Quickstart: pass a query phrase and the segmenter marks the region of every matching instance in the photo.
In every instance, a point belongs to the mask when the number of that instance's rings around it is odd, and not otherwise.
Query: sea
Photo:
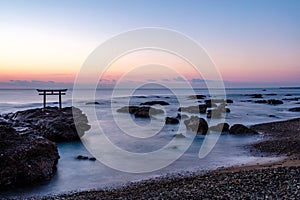
[[[118,187],[132,183],[169,176],[178,176],[208,171],[231,166],[241,165],[249,163],[263,163],[278,159],[278,157],[263,157],[251,154],[249,150],[245,147],[262,139],[264,135],[246,136],[232,135],[224,133],[213,133],[208,136],[197,135],[186,130],[182,119],[179,124],[164,124],[164,117],[176,117],[179,107],[183,105],[197,105],[203,103],[205,99],[198,99],[190,98],[190,90],[182,89],[177,89],[176,92],[163,88],[140,88],[133,92],[125,89],[118,93],[111,89],[105,89],[74,91],[70,88],[63,98],[63,107],[74,106],[81,108],[87,115],[92,128],[86,132],[80,141],[75,142],[59,143],[58,148],[60,156],[56,172],[51,180],[40,184],[23,188],[0,192],[0,197],[25,197],[50,195],[79,191]],[[237,123],[249,126],[256,124],[290,119],[299,117],[299,113],[289,111],[290,108],[299,107],[300,88],[229,88],[224,90],[227,99],[234,101],[226,105],[232,112],[224,114],[222,120],[232,125]],[[0,89],[0,114],[35,108],[39,108],[43,106],[42,98],[35,89]],[[170,104],[163,106],[157,105],[153,107],[164,110],[164,114],[159,114],[150,119],[137,118],[127,113],[120,113],[116,110],[127,105],[138,105],[149,101],[164,101]],[[206,95],[206,99],[216,98],[215,93],[203,88],[193,89],[194,94]],[[253,101],[273,99],[283,100],[283,105],[258,104]],[[47,106],[57,106],[58,96],[47,96]],[[207,120],[210,126],[218,124],[220,120],[207,119],[205,114],[197,115]],[[98,161],[82,160],[75,159],[79,155],[91,157],[96,157]],[[248,94],[262,94],[263,98],[259,99],[253,98]],[[184,113],[189,117],[196,114]]]

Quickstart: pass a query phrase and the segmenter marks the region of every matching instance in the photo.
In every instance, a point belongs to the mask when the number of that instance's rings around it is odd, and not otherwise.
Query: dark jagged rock
[[[179,120],[177,118],[167,117],[165,119],[165,123],[168,124],[179,124]]]
[[[233,103],[233,100],[229,99],[228,100],[227,98],[226,103]]]
[[[84,132],[90,129],[90,125],[88,125],[88,121],[86,115],[82,113],[80,109],[73,107],[67,107],[60,110],[56,107],[48,107],[44,109],[40,108],[32,109],[21,111],[14,113],[6,114],[7,121],[16,129],[18,133],[23,134],[33,134],[37,135],[42,136],[50,140],[55,142],[59,142],[74,141],[80,139],[80,137],[84,135]],[[78,126],[75,128],[75,120]]]
[[[228,123],[220,123],[214,126],[211,126],[209,129],[213,131],[224,132],[229,132],[229,127],[230,127]]]
[[[208,125],[205,119],[197,117],[198,116],[193,116],[189,119],[184,121],[185,127],[186,125],[187,130],[189,130],[193,132],[196,132],[197,134],[206,135],[208,130]]]
[[[274,93],[269,93],[264,95],[268,96],[276,96],[278,94]]]
[[[86,105],[100,105],[100,103],[98,102],[87,102]]]
[[[203,99],[207,97],[204,95],[191,95],[187,98],[192,99]]]
[[[56,144],[42,137],[30,134],[28,135],[19,135],[11,126],[8,122],[7,125],[0,125],[0,178],[0,189],[13,188],[33,184],[47,180],[51,179],[52,175],[56,170],[56,165],[58,161],[59,157],[58,150]]]
[[[207,105],[203,104],[199,104],[201,105],[196,106],[180,107],[178,110],[178,111],[192,113],[198,114],[201,113],[203,114],[206,113]]]
[[[241,124],[235,124],[229,129],[229,133],[232,134],[258,134],[258,132],[256,132],[256,131],[249,128]]]
[[[284,96],[292,96],[292,94],[287,94]]]
[[[268,101],[268,105],[269,104],[275,105],[282,104],[284,103],[280,100],[272,99],[266,100]]]
[[[269,102],[266,100],[258,100],[253,102],[261,104],[267,104]]]
[[[269,117],[275,118],[277,116],[273,115],[269,115]]]
[[[249,96],[253,98],[263,98],[262,94],[248,94],[244,96]]]
[[[300,107],[296,107],[294,108],[290,108],[289,111],[296,112],[300,112]]]
[[[146,102],[139,104],[142,105],[150,105],[148,106],[157,105],[162,105],[162,106],[166,105],[170,105],[170,104],[164,101],[148,101],[150,102]]]
[[[94,157],[90,157],[89,160],[92,161],[96,161],[96,158]]]

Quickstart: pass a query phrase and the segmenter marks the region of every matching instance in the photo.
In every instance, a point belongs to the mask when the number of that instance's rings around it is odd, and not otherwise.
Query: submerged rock
[[[262,94],[248,94],[244,96],[249,96],[253,98],[263,98]]]
[[[294,108],[290,108],[289,111],[296,112],[300,112],[300,107],[296,107]]]
[[[269,102],[266,100],[258,100],[253,102],[261,104],[267,104]]]
[[[229,129],[229,133],[232,134],[258,134],[258,132],[256,132],[256,131],[249,128],[241,124],[235,124]]]
[[[98,102],[87,102],[86,105],[100,105],[100,103]]]
[[[0,141],[1,139],[0,148],[0,189],[12,188],[24,186],[40,182],[51,179],[52,175],[56,170],[56,165],[58,161],[59,157],[58,150],[56,144],[42,137],[37,136],[38,134],[34,135],[30,134],[26,135],[20,135],[10,126],[12,125],[8,123],[7,125],[0,125]]]
[[[167,105],[171,105],[167,102],[163,101],[150,101],[142,103],[139,105],[151,105],[149,106],[154,105],[163,105],[161,106]]]
[[[186,125],[187,130],[189,130],[193,132],[196,132],[197,134],[206,135],[208,130],[208,125],[205,119],[197,117],[198,116],[192,116],[191,118],[184,121],[185,127]]]
[[[8,120],[17,131],[20,134],[33,134],[44,137],[52,141],[57,142],[62,142],[79,140],[81,136],[83,136],[85,132],[90,129],[86,115],[79,109],[75,107],[65,107],[60,110],[56,107],[48,107],[44,109],[40,108],[32,109],[21,111],[15,112],[17,113],[6,114]],[[77,126],[78,127],[74,126],[76,121]]]

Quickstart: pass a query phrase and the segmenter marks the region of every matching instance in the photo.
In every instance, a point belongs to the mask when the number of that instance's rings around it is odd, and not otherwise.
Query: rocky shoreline
[[[297,148],[298,140],[300,136],[300,118],[297,119],[256,125],[250,128],[266,135],[265,139],[253,145],[253,148],[260,152],[269,153],[273,153],[279,155],[287,155],[285,159],[271,163],[232,167],[213,171],[205,174],[196,174],[177,177],[169,177],[135,183],[119,188],[91,191],[75,192],[68,194],[63,194],[56,196],[50,196],[40,198],[42,199],[206,199],[295,199],[300,199],[300,159],[299,148]],[[273,144],[278,142],[278,146]]]
[[[90,127],[86,116],[80,109],[73,107],[67,107],[60,110],[56,107],[48,107],[44,109],[40,108],[32,109],[5,114],[0,115],[0,190],[22,187],[27,185],[31,185],[50,180],[53,175],[56,171],[56,166],[60,158],[56,142],[62,142],[78,140]],[[78,126],[74,126],[76,122]]]

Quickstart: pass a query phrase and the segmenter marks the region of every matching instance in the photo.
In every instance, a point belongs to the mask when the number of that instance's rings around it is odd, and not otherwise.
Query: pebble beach
[[[215,170],[210,172],[177,177],[168,177],[134,183],[118,188],[98,190],[75,192],[53,196],[42,197],[41,199],[300,199],[300,152],[297,144],[300,137],[300,119],[298,119],[255,125],[250,128],[256,130],[265,135],[265,139],[253,145],[250,151],[257,153],[260,152],[262,156],[270,154],[275,154],[279,156],[284,156],[278,161],[267,163],[261,163],[239,166],[235,166],[228,168]],[[286,143],[287,139],[290,142]],[[35,197],[30,198],[35,200]]]

